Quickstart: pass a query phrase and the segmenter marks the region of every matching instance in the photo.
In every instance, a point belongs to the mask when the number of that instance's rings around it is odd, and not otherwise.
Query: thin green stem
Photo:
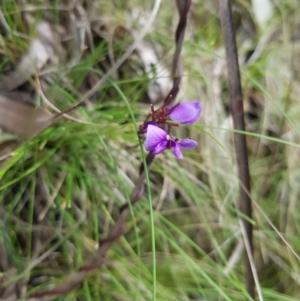
[[[151,236],[152,242],[151,240],[152,250],[152,258],[153,268],[152,272],[153,276],[153,296],[152,300],[155,301],[156,299],[156,294],[157,290],[156,285],[156,258],[155,237],[155,231],[154,216],[152,204],[151,190],[150,186],[150,182],[147,164],[142,142],[139,138],[139,144],[143,162],[146,182],[147,188],[147,194],[149,206],[150,218]],[[117,84],[112,81],[110,81],[113,86],[119,94],[125,103],[127,107],[133,122],[135,131],[136,131],[137,133],[138,129],[134,114],[128,101],[126,97],[122,91]]]

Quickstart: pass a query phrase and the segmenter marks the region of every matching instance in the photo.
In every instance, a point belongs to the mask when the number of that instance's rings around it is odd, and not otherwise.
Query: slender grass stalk
[[[142,157],[142,159],[144,167],[144,171],[147,187],[147,194],[149,206],[150,218],[151,235],[152,253],[152,260],[153,268],[152,272],[153,280],[153,296],[152,300],[155,301],[156,299],[157,288],[156,287],[156,262],[155,239],[155,232],[154,217],[152,203],[151,191],[149,175],[148,168],[148,164],[147,164],[145,155],[143,145],[140,139],[139,140],[139,144]],[[137,132],[138,130],[137,124],[133,112],[129,103],[126,97],[122,91],[117,84],[111,81],[112,86],[114,87],[121,97],[125,103],[128,109],[128,110],[133,122],[135,131]]]

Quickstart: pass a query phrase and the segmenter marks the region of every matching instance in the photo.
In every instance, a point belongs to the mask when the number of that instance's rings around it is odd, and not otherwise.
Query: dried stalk
[[[230,0],[219,0],[220,17],[226,52],[230,97],[230,108],[233,119],[234,129],[241,131],[245,131],[245,127],[242,92],[238,59],[234,27],[233,26],[232,13]],[[235,148],[238,166],[238,174],[240,182],[240,211],[251,220],[252,218],[252,210],[250,194],[250,180],[246,138],[244,134],[235,133],[234,136]],[[244,238],[249,246],[250,255],[245,252],[245,265],[247,286],[247,290],[250,296],[254,299],[255,293],[254,278],[250,262],[249,257],[253,255],[253,244],[252,225],[248,220],[243,219],[246,237]]]

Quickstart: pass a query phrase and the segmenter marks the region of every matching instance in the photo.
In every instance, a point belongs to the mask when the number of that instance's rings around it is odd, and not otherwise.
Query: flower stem
[[[219,0],[220,17],[226,52],[230,97],[230,107],[233,119],[234,129],[244,131],[245,129],[243,102],[238,58],[235,35],[233,24],[231,6],[230,0]],[[247,289],[250,296],[254,299],[255,295],[254,276],[254,267],[252,267],[250,261],[253,257],[253,231],[251,222],[252,216],[252,210],[250,192],[250,181],[248,157],[247,150],[246,139],[245,135],[236,132],[234,135],[235,148],[237,160],[240,186],[240,211],[249,218],[242,220],[245,231],[245,244],[248,250],[245,255],[245,265],[247,284]]]

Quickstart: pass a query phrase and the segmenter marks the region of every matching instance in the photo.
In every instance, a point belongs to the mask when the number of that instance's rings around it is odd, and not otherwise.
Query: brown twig
[[[125,223],[130,213],[129,206],[125,205],[120,208],[120,213],[118,219],[109,232],[108,236],[100,241],[100,246],[96,254],[88,264],[80,268],[78,272],[70,276],[60,284],[46,291],[40,291],[33,294],[25,301],[42,300],[52,300],[58,296],[66,294],[78,286],[85,278],[89,271],[99,268],[103,264],[106,253],[112,245],[125,231]],[[176,32],[176,46],[173,63],[173,71],[174,79],[173,86],[166,99],[170,98],[172,94],[172,101],[174,101],[178,92],[182,74],[182,69],[180,57],[186,27],[187,17],[191,2],[191,0],[176,0],[180,17]],[[145,178],[144,171],[144,166],[142,162],[140,169],[140,176],[131,195],[130,201],[132,205],[141,199],[144,193],[144,182]],[[154,159],[153,155],[149,153],[146,159],[146,164],[148,168]],[[80,104],[96,90],[95,86],[77,105]],[[103,83],[104,79],[103,79],[96,85],[97,89]],[[109,77],[110,73],[105,76],[105,80]]]
[[[220,17],[226,52],[227,62],[230,97],[230,108],[233,119],[234,129],[242,131],[245,131],[244,115],[242,93],[238,57],[236,44],[235,33],[233,25],[231,5],[230,0],[219,0]],[[250,194],[250,180],[246,139],[244,134],[235,133],[234,138],[236,154],[238,166],[238,174],[240,182],[240,209],[242,213],[250,219],[252,219],[252,210]],[[254,299],[255,293],[254,278],[249,258],[246,251],[245,258],[245,262],[247,285],[247,289],[250,296]],[[250,248],[251,255],[252,257],[253,249],[252,225],[248,220],[243,219],[246,235],[245,239],[248,241]]]

